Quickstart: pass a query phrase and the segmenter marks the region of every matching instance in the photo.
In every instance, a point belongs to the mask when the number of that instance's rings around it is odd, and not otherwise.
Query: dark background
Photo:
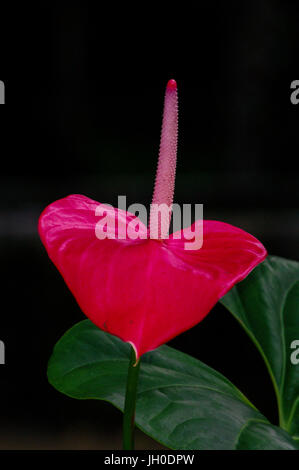
[[[110,405],[100,402],[76,401],[61,395],[48,384],[46,376],[47,362],[55,343],[66,330],[84,317],[61,277],[49,260],[37,234],[37,218],[46,205],[71,193],[79,193],[102,202],[117,204],[117,195],[126,195],[128,203],[139,202],[150,205],[158,152],[164,90],[168,79],[175,78],[179,88],[179,149],[175,199],[177,203],[204,203],[204,218],[221,220],[243,228],[261,240],[271,254],[298,260],[298,148],[299,108],[290,103],[290,83],[298,78],[299,11],[296,2],[260,1],[247,2],[212,2],[186,8],[180,4],[121,6],[114,4],[109,9],[98,2],[46,2],[14,5],[1,17],[0,77],[6,84],[6,105],[1,107],[0,150],[1,160],[0,183],[0,232],[1,290],[0,338],[6,344],[6,365],[0,367],[0,449],[34,448],[116,448],[121,446],[121,414]],[[217,305],[202,323],[172,341],[171,345],[193,355],[225,375],[273,422],[277,423],[275,396],[266,368],[254,346],[233,318],[221,305]],[[138,448],[155,448],[155,443],[138,434]]]

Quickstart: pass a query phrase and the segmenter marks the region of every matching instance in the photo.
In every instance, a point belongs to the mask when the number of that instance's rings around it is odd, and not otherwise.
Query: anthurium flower
[[[203,221],[203,245],[196,249],[185,249],[190,241],[190,232],[195,234],[199,226],[197,221],[186,231],[182,230],[166,236],[170,221],[169,213],[162,214],[162,219],[154,217],[154,209],[151,210],[149,227],[145,226],[134,214],[99,203],[82,195],[70,195],[51,204],[41,214],[39,222],[39,234],[50,258],[59,270],[82,310],[92,322],[102,329],[130,343],[134,347],[137,357],[157,347],[200,322],[208,313],[219,299],[266,257],[266,250],[257,239],[239,228],[217,221]],[[170,80],[166,89],[160,151],[152,208],[162,204],[171,209],[173,199],[177,146],[177,88],[175,80]]]

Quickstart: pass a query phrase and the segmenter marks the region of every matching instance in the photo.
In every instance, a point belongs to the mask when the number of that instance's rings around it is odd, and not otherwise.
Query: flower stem
[[[137,391],[138,377],[140,365],[140,358],[136,363],[136,356],[134,350],[132,346],[130,361],[128,371],[126,392],[124,413],[123,418],[123,450],[134,450],[134,438],[135,418],[135,414]]]

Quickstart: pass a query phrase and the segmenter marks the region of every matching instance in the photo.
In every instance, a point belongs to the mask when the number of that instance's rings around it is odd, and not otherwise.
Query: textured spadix
[[[164,108],[159,155],[158,164],[150,216],[150,232],[151,238],[158,239],[162,239],[166,238],[169,232],[169,228],[171,217],[171,209],[173,201],[176,168],[178,129],[178,107],[177,86],[175,80],[170,80],[167,85],[166,90],[164,104]],[[159,209],[161,214],[161,219],[159,219]]]
[[[132,223],[138,220],[134,215],[99,203],[81,195],[72,195],[48,205],[41,216],[39,222],[39,233],[50,258],[59,270],[82,310],[98,327],[132,344],[138,356],[157,347],[201,321],[224,294],[237,282],[244,278],[266,255],[266,250],[257,239],[240,229],[218,221],[203,221],[203,247],[196,250],[185,250],[185,243],[189,242],[181,231],[179,238],[173,234],[167,239],[152,239],[149,231],[139,219],[139,237],[132,237]],[[175,81],[170,81],[166,93],[166,105],[162,129],[160,157],[153,201],[164,201],[167,205],[172,203],[174,183],[177,122],[177,102]],[[108,233],[106,239],[98,239],[95,233],[99,231]],[[164,177],[169,184],[164,192],[163,185]],[[127,229],[127,237],[123,236]]]

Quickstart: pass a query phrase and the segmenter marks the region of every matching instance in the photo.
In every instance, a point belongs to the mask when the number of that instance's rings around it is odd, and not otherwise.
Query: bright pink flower
[[[157,234],[156,239],[150,238],[152,232],[133,214],[106,206],[81,195],[72,195],[48,205],[39,219],[39,233],[50,258],[59,270],[82,310],[98,327],[132,344],[138,357],[148,351],[152,350],[200,322],[208,313],[219,299],[267,256],[266,250],[258,240],[244,231],[225,223],[210,221],[203,221],[203,247],[195,250],[185,250],[185,243],[191,241],[185,238],[186,232],[181,231],[179,239],[173,233],[167,240],[165,229],[169,227],[169,216],[164,214],[164,224],[156,222],[152,212],[149,227]],[[170,80],[166,90],[159,161],[153,203],[171,206],[173,197],[176,161],[177,135],[177,90],[175,80]],[[101,240],[95,236],[97,227],[102,232],[107,231],[107,237]],[[135,228],[137,222],[139,238],[132,239]],[[194,230],[199,227],[196,222],[189,229]],[[101,212],[104,218],[99,218]]]

